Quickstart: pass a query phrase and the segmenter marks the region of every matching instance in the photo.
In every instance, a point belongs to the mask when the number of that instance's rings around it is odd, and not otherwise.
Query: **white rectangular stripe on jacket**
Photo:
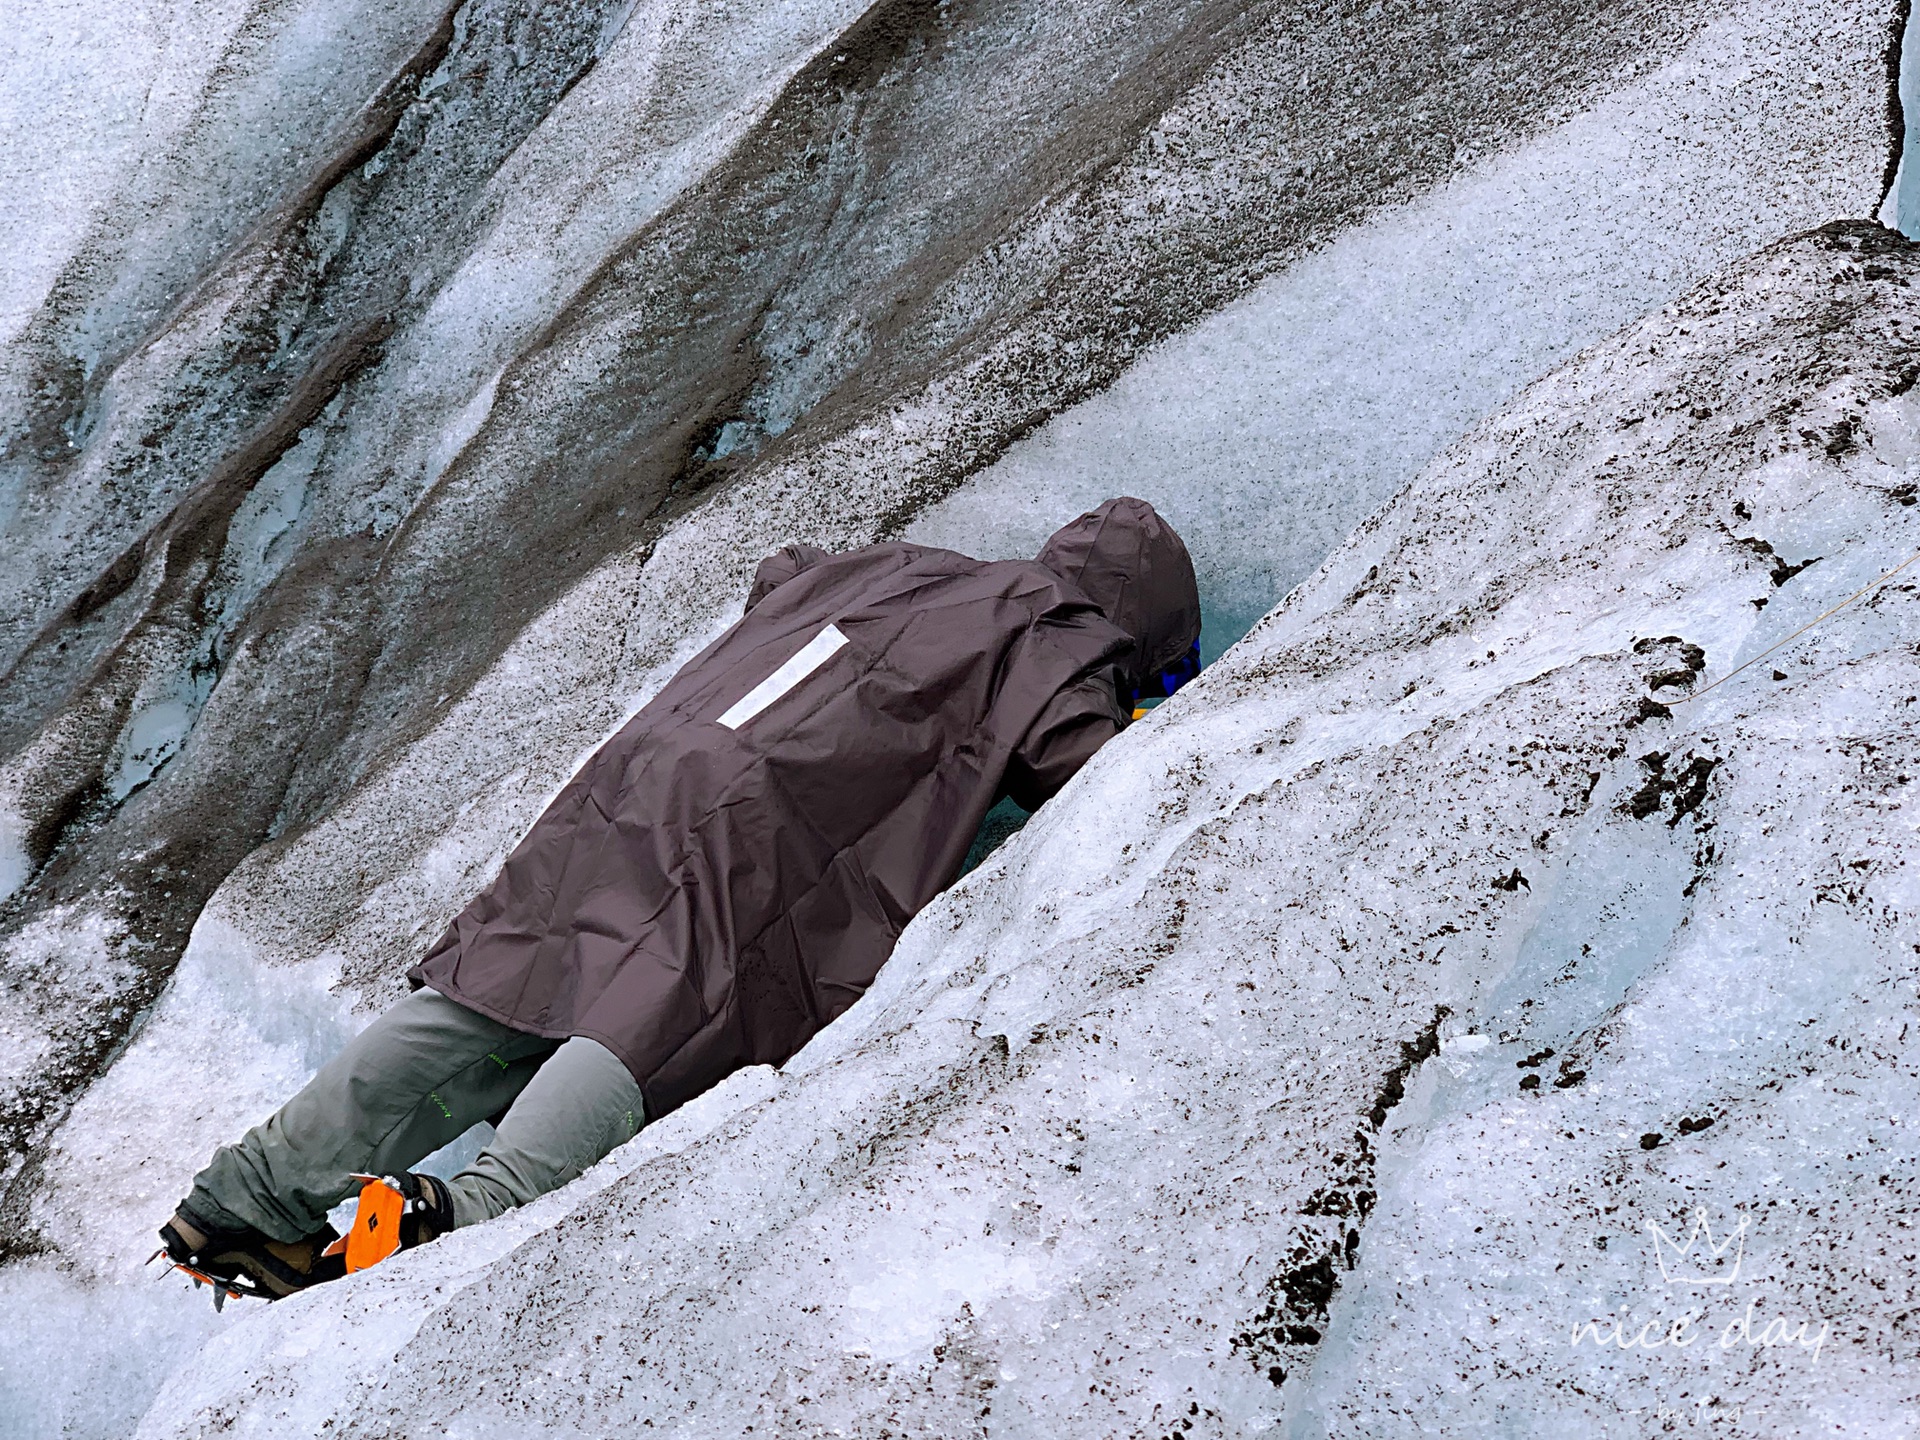
[[[848,641],[835,625],[829,624],[815,638],[717,718],[719,724],[730,729],[737,730],[795,687],[818,669]]]

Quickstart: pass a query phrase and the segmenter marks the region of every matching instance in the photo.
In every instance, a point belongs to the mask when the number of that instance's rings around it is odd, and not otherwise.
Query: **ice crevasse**
[[[1920,259],[1905,240],[1862,222],[1771,246],[1536,383],[1424,472],[1230,653],[914,924],[871,995],[782,1072],[748,1071],[626,1147],[572,1192],[255,1320],[191,1362],[155,1402],[142,1433],[623,1434],[649,1423],[683,1433],[1655,1433],[1671,1414],[1765,1413],[1761,1434],[1898,1434],[1916,1407],[1906,1295],[1914,1261],[1915,835],[1920,577],[1896,577],[1757,665],[1704,689],[1920,548],[1920,415],[1909,373]],[[1695,1246],[1669,1265],[1648,1225],[1681,1244],[1699,1211],[1742,1252]]]

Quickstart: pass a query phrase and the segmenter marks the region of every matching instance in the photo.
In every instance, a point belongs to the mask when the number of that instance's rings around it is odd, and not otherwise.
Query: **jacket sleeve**
[[[1022,808],[1032,811],[1061,789],[1096,751],[1128,723],[1117,697],[1115,668],[1107,665],[1055,694],[1013,752],[1002,789]]]
[[[830,557],[831,552],[812,546],[797,543],[786,546],[759,562],[746,602],[746,610],[750,611],[773,590],[812,566]]]

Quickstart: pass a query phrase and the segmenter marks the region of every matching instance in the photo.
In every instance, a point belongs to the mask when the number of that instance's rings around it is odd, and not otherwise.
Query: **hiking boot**
[[[411,1248],[431,1241],[454,1228],[451,1194],[444,1181],[428,1175],[409,1172],[396,1177],[400,1191],[408,1203],[401,1229],[401,1248]]]
[[[347,1236],[326,1247],[327,1258],[339,1257],[348,1273],[371,1267],[398,1250],[425,1244],[454,1228],[451,1196],[443,1180],[409,1171],[389,1176],[354,1175],[363,1183],[356,1214]]]
[[[183,1206],[160,1230],[164,1254],[174,1267],[214,1287],[216,1309],[229,1297],[252,1296],[272,1301],[345,1274],[344,1262],[323,1252],[339,1238],[331,1226],[295,1242],[279,1242],[248,1226],[237,1230],[216,1228]]]

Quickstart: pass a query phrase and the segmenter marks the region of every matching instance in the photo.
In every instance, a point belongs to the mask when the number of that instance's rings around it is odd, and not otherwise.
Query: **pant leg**
[[[624,1063],[597,1041],[574,1036],[550,1055],[500,1120],[493,1140],[472,1164],[449,1182],[456,1229],[485,1221],[567,1183],[637,1133],[645,1122],[640,1089]]]
[[[424,988],[405,998],[371,1024],[276,1113],[232,1146],[222,1147],[196,1179],[186,1207],[215,1226],[250,1225],[274,1239],[291,1242],[319,1230],[329,1209],[352,1192],[351,1172],[404,1170],[514,1100],[559,1042],[515,1031]]]

